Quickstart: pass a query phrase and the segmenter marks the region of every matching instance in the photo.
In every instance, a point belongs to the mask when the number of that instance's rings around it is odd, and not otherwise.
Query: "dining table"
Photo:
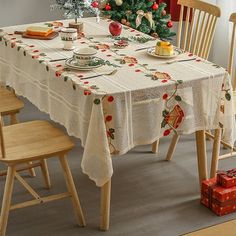
[[[61,30],[51,22],[45,22],[5,27],[0,30],[0,82],[14,89],[15,93],[26,98],[43,112],[49,113],[51,120],[59,123],[65,127],[69,135],[79,138],[84,149],[81,163],[82,171],[101,188],[101,216],[100,229],[109,230],[111,180],[113,173],[113,159],[125,154],[135,146],[152,144],[160,138],[174,134],[196,134],[196,141],[199,178],[199,182],[208,178],[205,131],[224,127],[223,139],[232,144],[235,140],[235,126],[232,90],[230,78],[227,70],[216,64],[175,47],[173,57],[164,58],[155,54],[155,45],[160,40],[149,36],[127,26],[123,26],[121,36],[112,36],[109,31],[111,20],[102,18],[99,22],[93,17],[79,19],[84,25],[84,32],[79,34],[75,44],[76,48],[90,47],[97,50],[96,57],[90,67],[85,70],[68,65],[68,59],[73,58],[73,51],[63,50],[63,43],[60,36],[50,40],[44,40],[24,38],[15,31],[25,31],[28,26],[43,26],[50,25],[56,30]],[[69,20],[60,20],[64,27],[68,27]],[[123,47],[116,44],[120,41],[129,43]]]

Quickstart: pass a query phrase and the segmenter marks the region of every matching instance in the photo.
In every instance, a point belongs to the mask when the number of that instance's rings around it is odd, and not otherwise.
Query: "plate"
[[[68,58],[67,60],[66,58],[65,64],[67,68],[77,70],[82,70],[86,71],[87,70],[91,70],[102,66],[104,64],[90,65],[81,65],[77,63],[74,59],[75,58]],[[94,61],[96,61],[100,60],[100,58],[95,58]]]
[[[183,53],[183,50],[182,50],[178,48],[174,48],[174,54],[169,56],[165,56],[156,54],[155,51],[155,47],[147,49],[147,53],[152,56],[159,58],[165,59],[169,59],[174,58]]]

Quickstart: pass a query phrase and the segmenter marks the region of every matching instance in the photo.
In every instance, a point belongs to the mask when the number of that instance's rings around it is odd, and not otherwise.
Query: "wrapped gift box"
[[[230,188],[231,187],[236,186],[236,169],[231,169],[233,170],[223,171],[218,171],[217,174],[217,183],[222,186],[226,188]]]
[[[230,188],[225,188],[221,186],[217,185],[217,179],[215,178],[211,178],[213,179],[206,180],[202,182],[201,197],[201,203],[212,210],[215,213],[220,216],[228,214],[236,211],[236,186],[234,186]]]

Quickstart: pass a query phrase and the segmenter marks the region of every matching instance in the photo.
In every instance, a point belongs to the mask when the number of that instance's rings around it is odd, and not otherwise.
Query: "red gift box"
[[[236,211],[236,186],[234,186],[230,188],[225,188],[221,186],[217,185],[217,181],[216,178],[211,178],[213,179],[206,180],[202,182],[201,197],[201,203],[212,210],[214,213],[220,216],[228,214]]]
[[[230,188],[231,187],[236,186],[236,169],[231,169],[233,170],[223,171],[218,171],[217,174],[217,183],[222,186],[226,188]]]

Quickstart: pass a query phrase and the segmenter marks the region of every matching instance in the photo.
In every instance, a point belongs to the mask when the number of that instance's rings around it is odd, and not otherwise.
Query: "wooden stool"
[[[0,161],[8,166],[2,205],[0,223],[0,236],[4,236],[6,233],[6,229],[10,210],[22,208],[61,199],[67,197],[71,198],[75,214],[77,221],[80,226],[85,226],[85,222],[79,200],[73,180],[67,161],[66,154],[72,149],[74,145],[71,141],[68,136],[61,131],[55,128],[49,123],[45,121],[35,121],[22,123],[3,127],[2,124],[2,119],[0,115],[0,144],[1,150]],[[62,167],[68,191],[64,193],[44,197],[40,197],[35,191],[17,172],[17,168],[22,165],[32,161],[37,162],[44,163],[46,159],[53,156],[58,156]],[[22,184],[35,199],[21,203],[11,205],[11,201],[14,182],[14,176]],[[45,168],[46,176],[49,171]]]

